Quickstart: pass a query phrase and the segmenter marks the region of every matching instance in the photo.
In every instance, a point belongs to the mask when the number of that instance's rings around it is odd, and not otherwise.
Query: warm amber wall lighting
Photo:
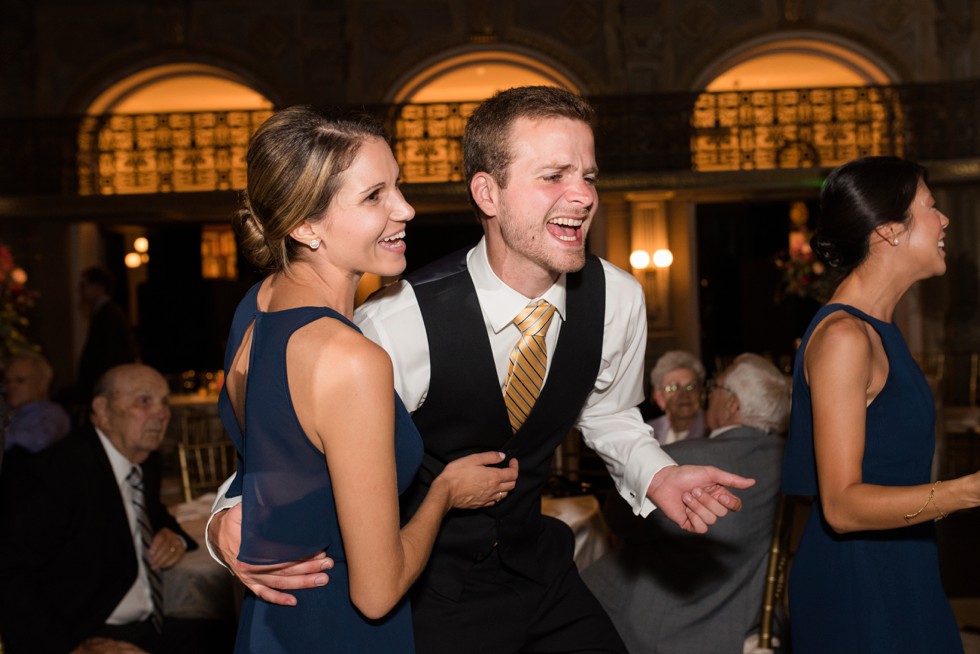
[[[673,263],[673,253],[668,249],[658,249],[652,255],[645,250],[634,250],[630,255],[629,260],[632,268],[639,270],[644,270],[650,267],[651,263],[655,268],[667,268]]]
[[[630,255],[629,259],[631,267],[638,270],[642,270],[648,268],[651,262],[651,255],[645,250],[634,250]]]
[[[667,268],[673,263],[673,253],[668,249],[659,249],[653,253],[652,260],[655,267],[660,268]]]
[[[143,237],[139,237],[134,240],[133,244],[133,248],[136,252],[140,253],[144,253],[148,251],[149,244],[147,238]]]

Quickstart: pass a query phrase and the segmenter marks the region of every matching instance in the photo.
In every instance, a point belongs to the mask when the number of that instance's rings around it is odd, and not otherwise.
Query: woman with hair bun
[[[261,585],[251,585],[241,611],[235,652],[414,652],[410,608],[403,596],[423,569],[442,518],[449,510],[488,507],[515,487],[516,467],[499,468],[503,454],[483,451],[447,464],[412,518],[400,528],[399,493],[409,485],[422,459],[422,442],[404,405],[394,392],[392,365],[386,352],[362,335],[352,321],[356,285],[364,272],[395,277],[405,270],[405,227],[415,214],[398,189],[399,168],[379,126],[366,118],[337,119],[309,107],[292,107],[276,113],[255,132],[247,153],[248,181],[236,227],[246,257],[272,273],[248,292],[235,313],[226,355],[226,382],[219,403],[222,420],[239,451],[239,468],[227,496],[242,495],[239,560],[229,562],[233,571],[308,566],[320,573],[332,564],[329,582],[285,596]],[[235,521],[224,519],[219,529],[237,528]]]
[[[870,157],[845,163],[830,174],[822,188],[819,224],[813,243],[814,252],[844,277],[828,304],[819,310],[804,335],[795,361],[791,425],[784,459],[783,489],[786,494],[816,496],[793,566],[789,586],[793,652],[798,653],[942,654],[963,651],[960,636],[940,578],[934,523],[952,512],[980,505],[980,472],[943,483],[930,479],[934,445],[935,408],[931,392],[892,318],[897,303],[915,282],[945,273],[945,238],[949,220],[936,205],[923,167],[894,157]]]

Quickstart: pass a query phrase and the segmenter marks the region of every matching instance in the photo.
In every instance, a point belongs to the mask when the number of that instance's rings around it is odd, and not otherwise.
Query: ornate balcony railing
[[[697,98],[692,121],[692,169],[701,171],[747,169],[797,168],[837,164],[861,156],[891,154],[902,155],[904,139],[903,113],[898,91],[895,87],[856,87],[705,93]]]
[[[241,189],[245,187],[245,158],[249,137],[273,112],[267,111],[239,111],[96,116],[82,118],[78,133],[78,193],[84,195],[134,193],[155,193]]]
[[[934,84],[591,97],[597,111],[597,154],[603,175],[691,171],[698,172],[831,166],[861,155],[894,154],[928,162],[980,157],[980,79]],[[245,180],[244,157],[249,137],[271,111],[211,112],[0,120],[0,195],[87,195],[243,189]],[[457,182],[463,179],[460,140],[465,123],[477,102],[367,107],[386,123],[405,183]]]

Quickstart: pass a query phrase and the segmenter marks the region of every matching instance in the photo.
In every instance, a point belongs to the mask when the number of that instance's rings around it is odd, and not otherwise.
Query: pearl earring
[[[309,246],[312,250],[316,250],[320,245],[320,240],[318,239],[312,239],[309,244]]]
[[[898,238],[894,238],[892,241],[892,245],[895,246],[899,245],[899,240]]]

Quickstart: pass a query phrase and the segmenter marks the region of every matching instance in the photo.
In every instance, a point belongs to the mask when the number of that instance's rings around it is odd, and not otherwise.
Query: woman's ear
[[[289,236],[296,241],[315,250],[319,246],[319,241],[314,224],[307,220],[305,220],[290,232]],[[316,246],[312,245],[315,240]]]
[[[481,172],[474,175],[470,182],[470,191],[475,202],[483,214],[489,217],[493,217],[498,214],[499,188],[495,180],[489,173]]]
[[[881,240],[891,245],[895,246],[899,244],[899,238],[904,229],[904,224],[897,222],[890,222],[880,225],[875,228],[875,232]]]

